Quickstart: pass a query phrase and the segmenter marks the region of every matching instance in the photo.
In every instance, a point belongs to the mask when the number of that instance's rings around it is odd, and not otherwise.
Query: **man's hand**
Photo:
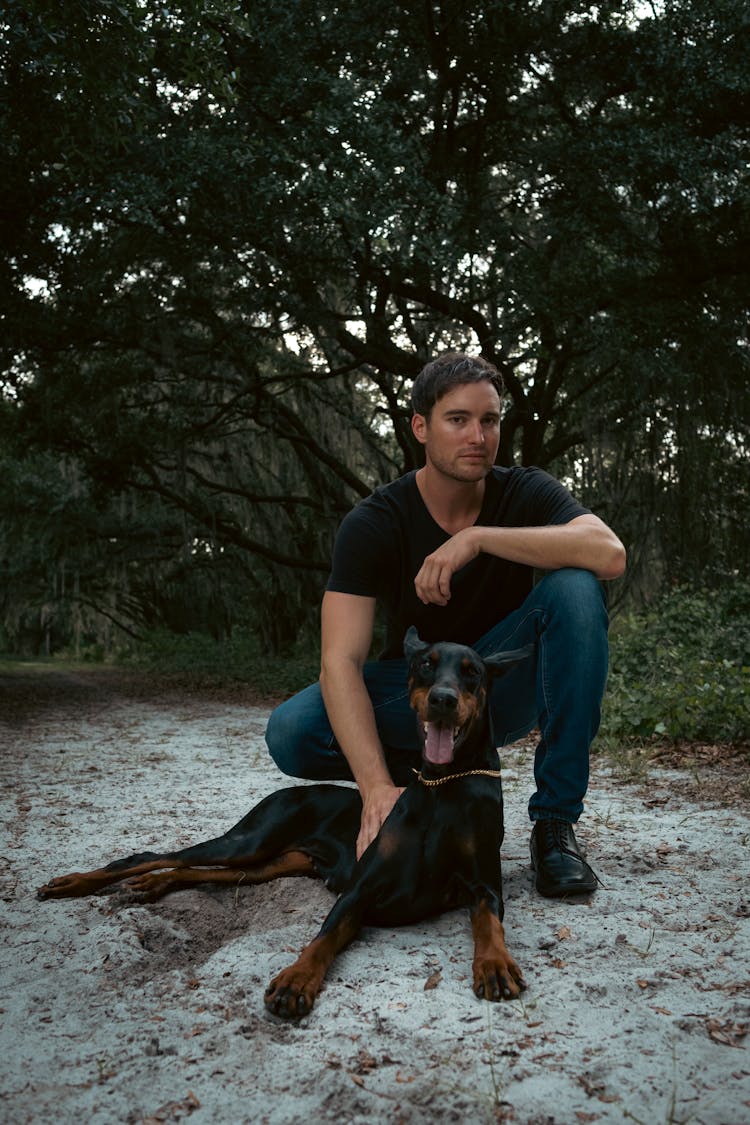
[[[363,800],[363,807],[360,831],[356,846],[356,855],[358,860],[376,836],[404,790],[391,784],[383,784],[372,789]]]
[[[450,584],[453,575],[477,556],[479,552],[479,544],[475,527],[460,530],[437,550],[426,557],[415,579],[415,587],[417,595],[424,604],[446,605],[450,599],[451,593]]]

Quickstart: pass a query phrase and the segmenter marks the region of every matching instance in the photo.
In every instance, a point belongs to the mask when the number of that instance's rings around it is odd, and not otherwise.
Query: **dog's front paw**
[[[266,1009],[273,1014],[285,1019],[299,1019],[307,1015],[311,1011],[321,986],[321,981],[307,969],[296,963],[277,975],[268,986],[264,999]]]
[[[526,987],[520,967],[505,950],[502,954],[475,960],[473,967],[473,986],[475,994],[481,999],[497,1001],[517,998]]]

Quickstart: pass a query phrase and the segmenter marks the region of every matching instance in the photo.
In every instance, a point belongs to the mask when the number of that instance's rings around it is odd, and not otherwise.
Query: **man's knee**
[[[345,759],[335,748],[333,737],[318,684],[313,684],[277,707],[269,718],[265,737],[270,756],[281,771],[290,776],[315,780],[327,780],[350,777]]]
[[[276,708],[270,715],[266,729],[265,738],[270,756],[281,771],[288,775],[297,777],[304,776],[301,751],[303,742],[301,725],[293,705],[294,700],[288,700]]]
[[[606,595],[602,584],[591,571],[578,568],[564,568],[547,573],[537,587],[535,593],[550,608],[559,612],[573,623],[582,626],[601,625],[606,629],[608,622]]]

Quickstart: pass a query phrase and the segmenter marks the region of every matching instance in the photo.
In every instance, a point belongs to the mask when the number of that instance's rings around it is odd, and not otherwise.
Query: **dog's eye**
[[[481,679],[481,672],[476,668],[468,668],[464,670],[463,677],[464,681],[469,685],[477,685]]]
[[[420,673],[424,675],[428,675],[432,672],[433,668],[433,664],[432,660],[428,657],[421,659],[418,668]]]

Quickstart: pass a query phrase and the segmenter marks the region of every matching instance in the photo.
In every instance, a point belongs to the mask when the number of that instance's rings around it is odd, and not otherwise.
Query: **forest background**
[[[426,360],[448,346],[480,352],[500,367],[507,389],[499,462],[545,467],[617,530],[629,550],[628,576],[612,586],[613,652],[608,729],[613,736],[747,740],[750,724],[749,456],[748,388],[750,21],[735,0],[419,2],[304,0],[84,0],[74,5],[9,0],[0,19],[2,61],[0,267],[0,650],[12,656],[134,660],[198,675],[234,676],[282,694],[315,674],[318,609],[336,526],[357,499],[420,462],[407,410],[411,381]]]

